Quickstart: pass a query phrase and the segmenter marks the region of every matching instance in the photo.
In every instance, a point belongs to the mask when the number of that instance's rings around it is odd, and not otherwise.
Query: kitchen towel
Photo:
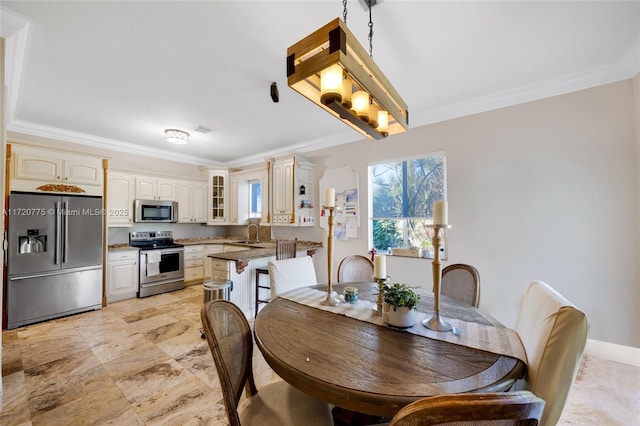
[[[161,260],[161,255],[160,251],[151,251],[147,253],[146,260],[146,276],[154,276],[159,274],[160,272],[159,268],[159,264]]]

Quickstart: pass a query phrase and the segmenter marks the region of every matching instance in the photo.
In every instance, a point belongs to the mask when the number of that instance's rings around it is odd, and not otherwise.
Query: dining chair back
[[[446,394],[423,398],[404,407],[391,419],[390,426],[405,426],[452,425],[456,424],[467,425],[538,425],[543,412],[545,401],[526,390],[518,392]]]
[[[361,255],[350,255],[342,259],[338,267],[338,271],[337,282],[373,282],[374,264],[369,258]]]
[[[276,260],[282,260],[296,257],[297,249],[297,238],[291,240],[276,240]]]
[[[295,425],[299,424],[325,426],[333,424],[330,406],[303,393],[281,380],[268,384],[258,392],[255,383],[252,364],[253,342],[250,326],[243,312],[232,302],[220,299],[208,302],[201,308],[201,317],[204,333],[215,364],[223,396],[228,423],[232,426],[256,424],[263,425]],[[244,389],[246,398],[241,400]]]
[[[255,305],[254,316],[257,316],[259,304],[262,303],[268,303],[270,299],[267,297],[261,297],[261,289],[264,290],[262,293],[270,292],[270,284],[269,280],[266,284],[261,283],[260,279],[261,275],[269,275],[269,271],[268,268],[255,268]],[[282,260],[296,257],[297,251],[297,238],[290,240],[276,240],[276,260]]]
[[[282,293],[296,288],[317,285],[317,280],[313,260],[311,256],[306,256],[282,260],[269,261],[268,265],[271,291],[271,299]]]
[[[540,281],[534,281],[529,286],[521,299],[515,329],[518,333],[524,346],[528,363],[526,377],[514,384],[514,389],[524,389],[532,392],[547,402],[541,422],[543,426],[556,424],[565,405],[568,393],[575,379],[577,371],[586,343],[589,327],[586,315],[559,293],[547,284]]]
[[[444,268],[442,272],[441,287],[441,294],[445,296],[450,297],[457,301],[478,308],[480,295],[480,279],[479,274],[476,268],[470,265],[464,264],[452,264]]]

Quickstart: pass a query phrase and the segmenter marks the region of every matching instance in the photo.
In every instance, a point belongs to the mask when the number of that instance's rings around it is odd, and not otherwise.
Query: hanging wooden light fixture
[[[287,73],[289,86],[310,100],[370,139],[382,139],[390,135],[403,132],[408,128],[408,108],[406,104],[363,47],[340,19],[338,17],[287,49]]]

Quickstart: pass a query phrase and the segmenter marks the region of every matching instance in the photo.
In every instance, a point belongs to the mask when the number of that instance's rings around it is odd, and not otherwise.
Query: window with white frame
[[[249,180],[249,198],[250,196],[249,204],[250,208],[249,217],[252,218],[260,218],[262,215],[262,195],[261,180]]]
[[[432,230],[426,226],[433,224],[433,202],[445,199],[446,189],[446,168],[444,151],[393,161],[369,165],[369,185],[370,245],[383,254],[392,248],[415,249],[426,257],[433,257],[433,249],[431,241]]]

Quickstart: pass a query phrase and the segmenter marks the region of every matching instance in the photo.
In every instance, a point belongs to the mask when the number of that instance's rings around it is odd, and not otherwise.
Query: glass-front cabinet
[[[225,169],[209,169],[208,190],[209,197],[208,198],[208,210],[207,223],[211,225],[222,224],[227,224],[229,219],[228,202],[228,171]]]

